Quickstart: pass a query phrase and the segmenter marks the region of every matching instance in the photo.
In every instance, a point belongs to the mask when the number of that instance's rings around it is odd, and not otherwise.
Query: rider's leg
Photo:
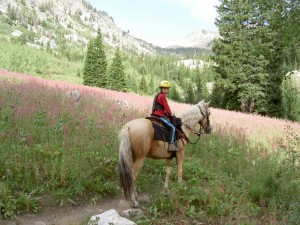
[[[174,125],[169,121],[163,117],[160,117],[161,120],[167,125],[171,128],[171,138],[169,146],[169,151],[176,151],[176,147],[174,141],[175,143],[175,131],[176,129]]]

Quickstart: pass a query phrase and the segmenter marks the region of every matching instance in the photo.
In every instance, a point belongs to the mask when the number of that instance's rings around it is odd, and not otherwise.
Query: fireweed
[[[0,70],[0,116],[0,141],[1,145],[0,174],[1,216],[10,217],[26,209],[36,211],[38,206],[36,198],[46,193],[51,193],[60,204],[67,202],[74,203],[75,196],[94,200],[106,195],[121,195],[117,184],[118,180],[116,169],[118,161],[118,131],[126,122],[138,117],[144,117],[150,114],[153,98],[130,93],[123,93],[102,89],[47,80]],[[184,182],[180,184],[173,183],[170,198],[161,197],[161,189],[165,174],[165,160],[146,160],[138,181],[139,190],[149,194],[151,201],[144,209],[145,217],[135,219],[138,224],[173,224],[180,220],[192,223],[196,220],[207,223],[228,224],[260,224],[264,221],[275,224],[285,221],[294,222],[299,221],[299,178],[299,142],[300,124],[283,120],[211,108],[211,119],[213,133],[209,135],[202,135],[198,145],[188,145],[184,163]],[[170,101],[171,110],[176,114],[191,106]],[[66,90],[77,90],[82,94],[78,102],[65,96]],[[120,107],[115,100],[128,101],[128,108]],[[21,195],[26,197],[22,204],[16,204]]]
[[[128,121],[140,116],[139,112],[122,109],[102,93],[96,94],[92,88],[80,88],[81,97],[79,102],[74,102],[72,98],[65,97],[65,93],[70,87],[66,85],[61,86],[56,84],[48,85],[36,78],[32,78],[17,83],[9,79],[0,79],[0,117],[0,141],[1,145],[0,174],[1,179],[0,188],[0,193],[2,197],[0,201],[0,212],[3,217],[10,217],[27,209],[37,211],[37,197],[45,193],[51,193],[60,204],[67,202],[72,203],[77,195],[85,198],[98,199],[102,196],[118,194],[118,178],[116,173],[118,154],[118,130]],[[25,209],[21,203],[18,196],[27,196],[32,203]],[[25,195],[18,195],[22,191]]]

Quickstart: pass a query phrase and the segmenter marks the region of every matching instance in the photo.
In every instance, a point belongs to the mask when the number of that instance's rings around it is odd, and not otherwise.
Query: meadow
[[[122,191],[118,184],[117,166],[118,162],[118,132],[124,124],[132,119],[149,115],[152,104],[152,98],[130,93],[125,93],[56,81],[0,70],[0,214],[2,219],[11,218],[27,211],[38,212],[41,208],[39,200],[43,195],[50,195],[54,197],[58,205],[73,204],[83,199],[92,203],[109,196],[122,197]],[[186,158],[183,165],[183,183],[176,183],[176,164],[174,164],[170,197],[165,197],[161,192],[165,174],[165,160],[146,160],[137,182],[139,192],[149,194],[150,202],[142,205],[145,216],[132,219],[139,224],[297,224],[300,219],[300,175],[299,170],[300,124],[278,119],[211,108],[211,121],[213,128],[213,134],[203,135],[197,145],[189,145],[186,151]],[[79,90],[82,95],[77,103],[64,94],[69,90]],[[188,105],[170,102],[171,107],[176,114],[185,109]],[[116,99],[128,102],[128,108],[116,104]]]
[[[72,61],[66,60],[66,57],[49,52],[45,50],[36,49],[20,43],[16,42],[10,42],[2,38],[0,33],[0,68],[5,68],[12,71],[17,71],[21,73],[28,73],[34,76],[47,78],[53,80],[61,80],[66,81],[70,83],[82,83],[82,77],[81,79],[80,74],[82,63],[78,61]]]

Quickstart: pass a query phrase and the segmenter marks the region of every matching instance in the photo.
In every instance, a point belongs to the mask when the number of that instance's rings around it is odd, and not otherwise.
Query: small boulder
[[[101,214],[96,215],[91,217],[91,218],[88,223],[88,225],[135,225],[137,224],[132,221],[120,216],[116,210],[112,209],[109,210]]]

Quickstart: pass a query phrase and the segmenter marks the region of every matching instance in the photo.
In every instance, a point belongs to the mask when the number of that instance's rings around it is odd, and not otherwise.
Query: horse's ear
[[[204,107],[208,107],[211,101],[207,102],[204,101],[206,100],[202,100],[201,103],[202,103],[206,106]]]

